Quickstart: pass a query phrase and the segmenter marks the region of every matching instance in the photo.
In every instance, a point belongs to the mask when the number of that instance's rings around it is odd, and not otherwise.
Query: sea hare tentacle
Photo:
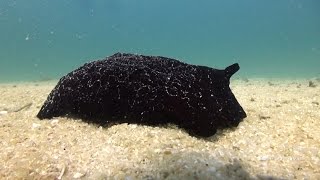
[[[233,64],[225,68],[225,74],[228,79],[230,79],[232,75],[236,73],[240,68],[239,64],[238,63],[234,63],[236,64]]]

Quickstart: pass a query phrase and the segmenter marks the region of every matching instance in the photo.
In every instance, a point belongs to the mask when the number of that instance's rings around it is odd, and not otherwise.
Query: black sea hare
[[[192,65],[181,62],[177,60],[158,56],[151,56],[117,53],[103,60],[90,62],[62,77],[50,94],[36,117],[41,119],[62,116],[71,116],[81,118],[85,121],[99,124],[104,126],[112,123],[133,123],[151,125],[158,125],[170,123],[175,124],[184,129],[191,134],[204,137],[213,135],[218,128],[237,126],[242,119],[246,117],[246,113],[237,101],[229,87],[230,81],[230,77],[239,70],[239,64],[234,64],[223,70],[214,69],[209,67]]]

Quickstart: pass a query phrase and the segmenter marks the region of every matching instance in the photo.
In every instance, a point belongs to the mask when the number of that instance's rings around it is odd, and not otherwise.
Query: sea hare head
[[[241,120],[247,116],[231,91],[229,86],[231,76],[239,70],[239,64],[234,64],[223,70],[214,69],[209,67],[192,65],[181,62],[177,60],[158,56],[148,56],[118,53],[105,59],[88,63],[64,76],[60,80],[48,97],[38,114],[37,117],[41,119],[69,115],[81,118],[85,121],[105,125],[123,122],[152,125],[159,125],[169,123],[175,124],[192,134],[199,136],[210,136],[214,134],[218,128],[224,128],[238,125]]]
[[[246,116],[245,112],[237,100],[229,87],[230,81],[231,76],[237,72],[240,68],[237,63],[227,67],[223,70],[219,70],[205,67],[200,67],[205,71],[205,75],[200,80],[209,84],[206,86],[202,84],[202,87],[205,87],[206,90],[202,90],[199,92],[205,92],[208,94],[203,95],[203,97],[199,103],[198,114],[200,121],[197,121],[197,125],[192,129],[191,133],[197,135],[205,137],[213,135],[216,131],[219,128],[236,127]]]
[[[220,124],[222,127],[227,126],[237,126],[242,119],[246,117],[246,113],[236,99],[229,86],[231,76],[237,72],[240,68],[238,64],[237,63],[227,67],[224,71],[225,76],[224,80],[228,83],[221,83],[222,87],[218,88],[223,95],[219,95],[222,97],[226,97],[221,101],[221,108],[217,111],[221,113],[217,115],[221,118],[224,119]]]

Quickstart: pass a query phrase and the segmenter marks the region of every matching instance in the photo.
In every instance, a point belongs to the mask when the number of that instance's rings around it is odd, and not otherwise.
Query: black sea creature
[[[120,123],[132,123],[150,125],[158,125],[172,123],[188,131],[190,134],[204,137],[213,135],[218,128],[237,126],[242,119],[246,117],[246,113],[237,101],[229,87],[230,81],[230,77],[239,70],[239,64],[234,64],[223,70],[214,69],[209,67],[192,65],[181,62],[177,60],[158,56],[151,56],[117,53],[105,59],[91,62],[90,62],[62,77],[45,102],[37,116],[39,119],[50,118],[60,116],[71,116],[81,118],[85,121],[99,124],[104,126],[109,124]]]

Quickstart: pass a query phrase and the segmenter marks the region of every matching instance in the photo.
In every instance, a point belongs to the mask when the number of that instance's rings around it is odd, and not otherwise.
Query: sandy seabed
[[[253,79],[233,80],[231,85],[233,92],[246,111],[248,116],[237,128],[220,131],[210,138],[200,139],[189,135],[181,129],[171,125],[167,127],[151,127],[132,124],[121,124],[103,128],[74,119],[60,118],[41,121],[35,117],[39,109],[56,82],[44,82],[0,84],[0,179],[150,179],[320,179],[320,81],[316,79],[310,84],[309,80]]]

